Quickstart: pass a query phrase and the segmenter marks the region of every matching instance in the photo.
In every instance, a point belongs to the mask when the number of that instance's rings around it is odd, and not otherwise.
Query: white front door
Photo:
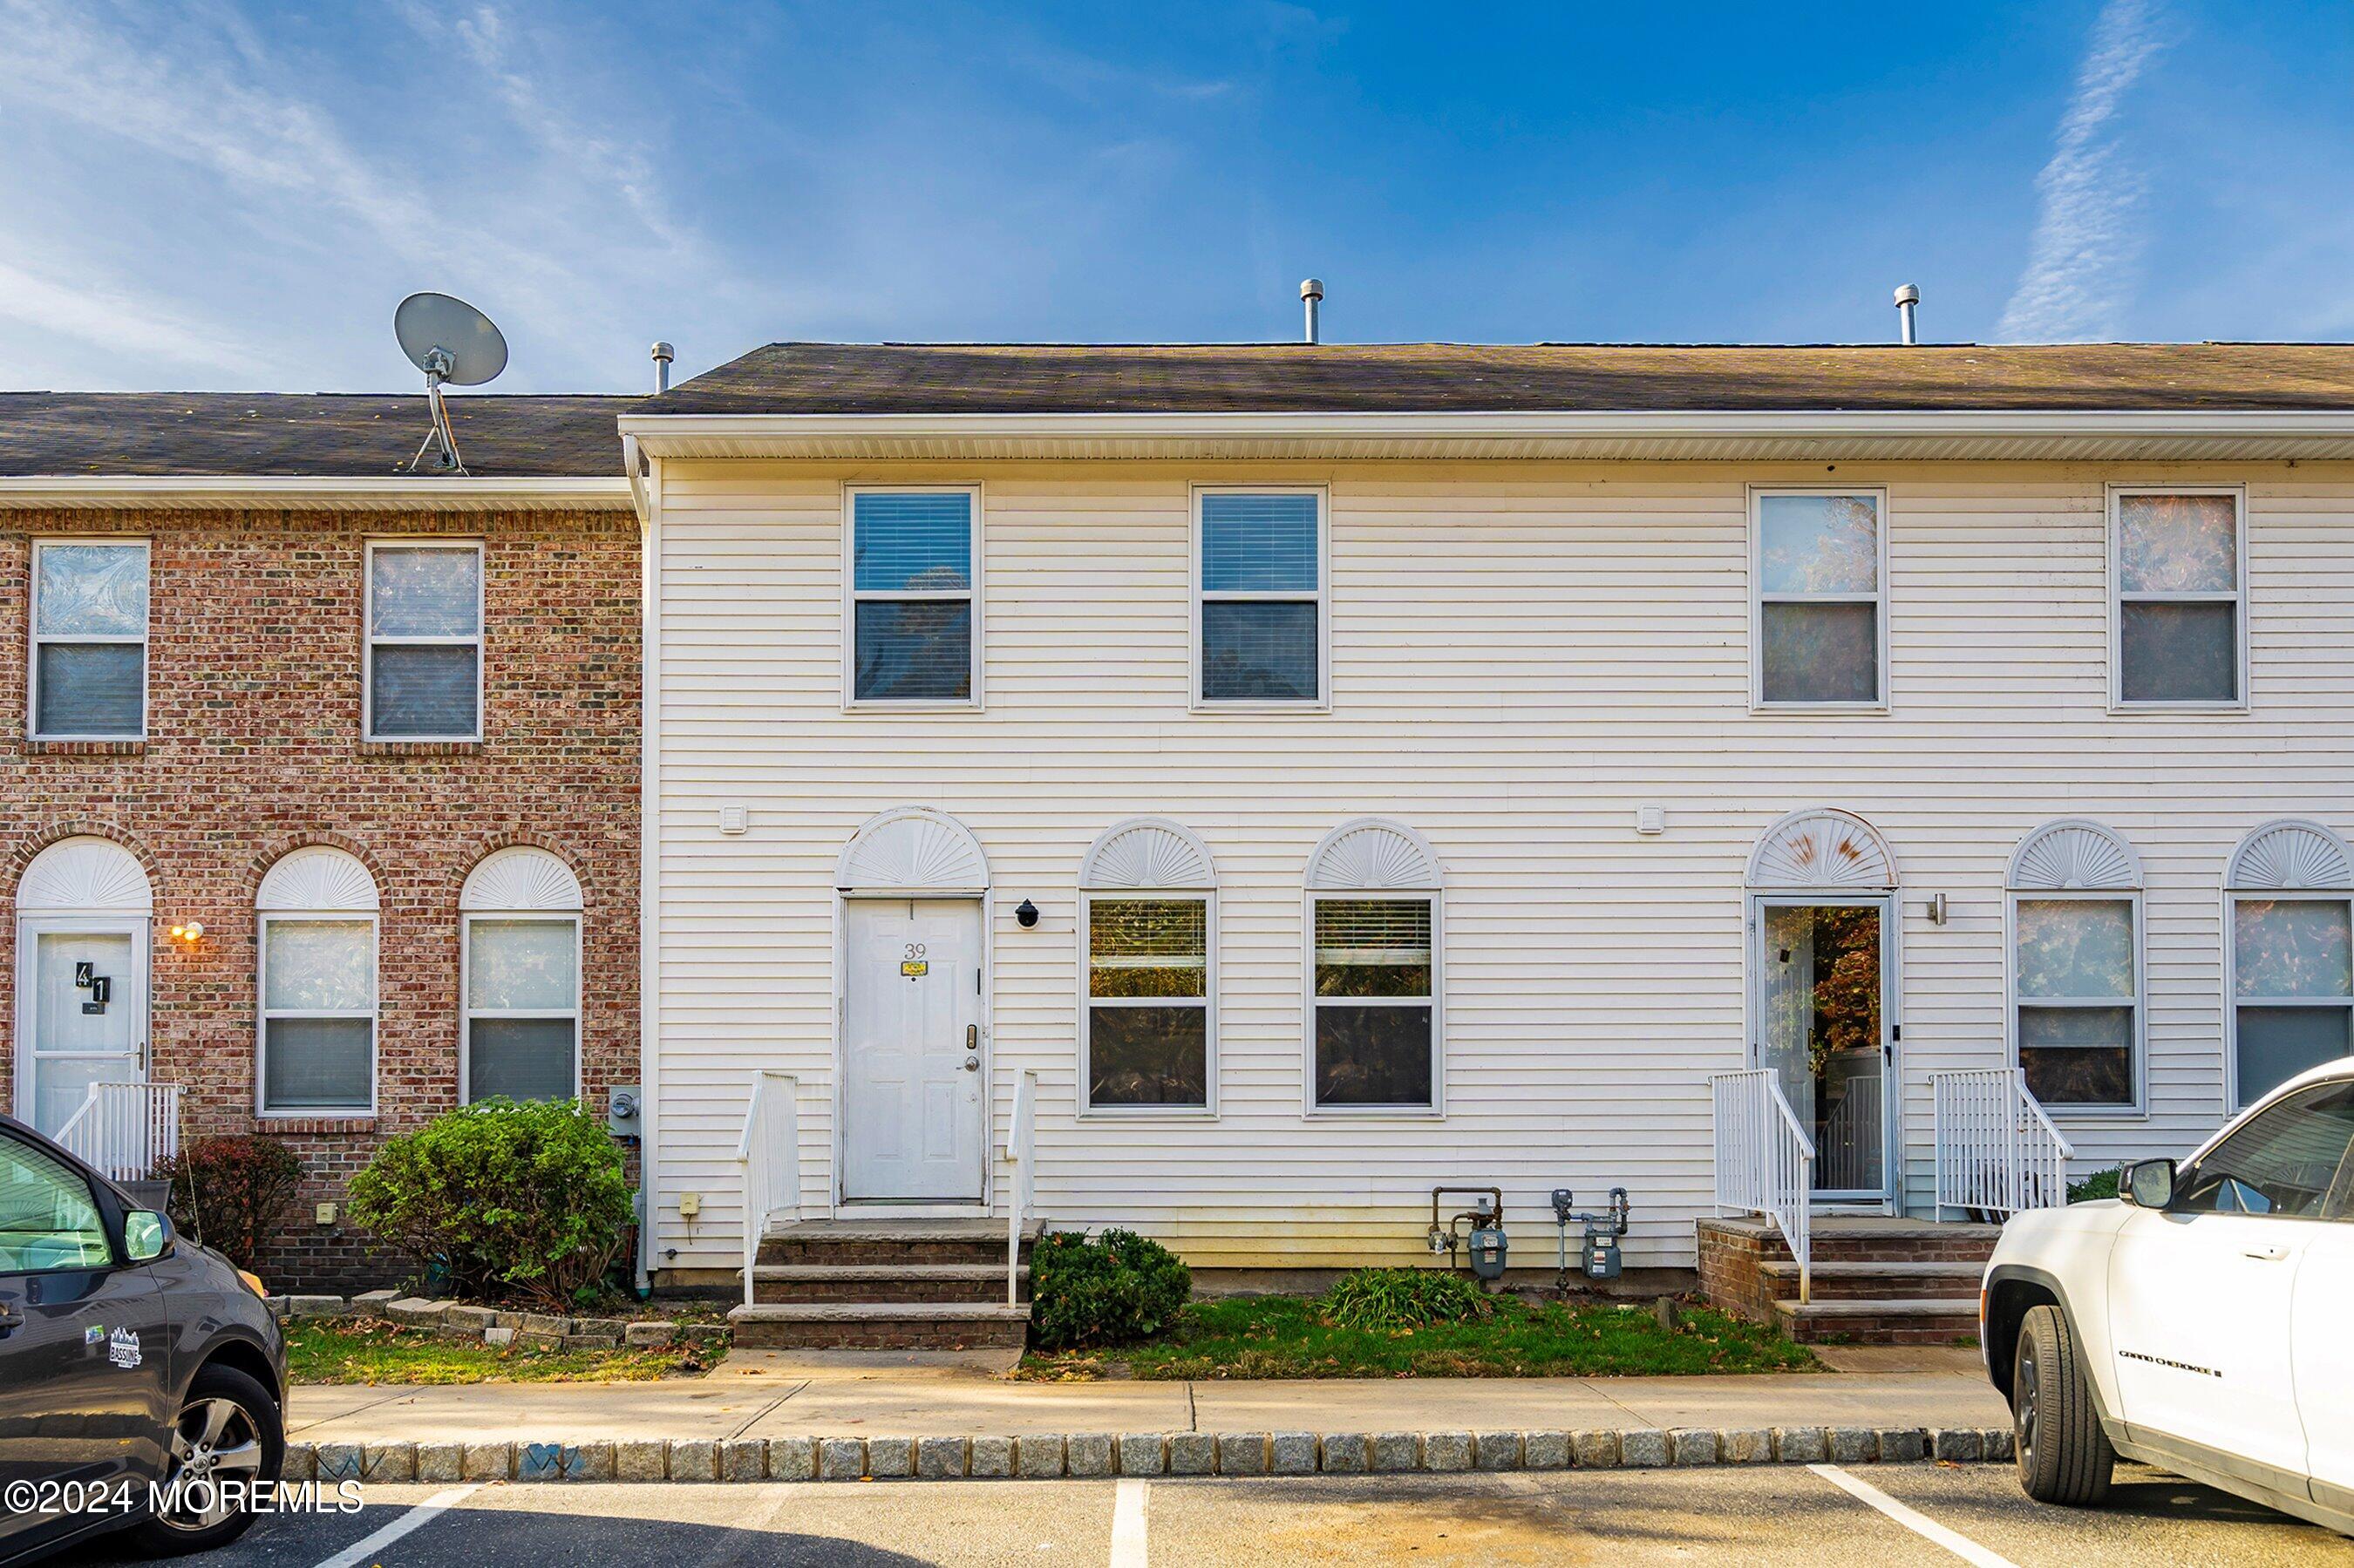
[[[986,1142],[985,1043],[981,1037],[982,911],[975,899],[854,898],[846,903],[843,1047],[842,1196],[845,1202],[975,1202],[982,1201]]]
[[[17,1110],[40,1132],[53,1135],[84,1102],[90,1083],[136,1081],[142,1078],[146,1040],[146,933],[144,925],[77,917],[27,917],[20,922],[18,974],[30,979],[20,1000],[20,1024],[32,1048],[21,1054],[17,1088]]]

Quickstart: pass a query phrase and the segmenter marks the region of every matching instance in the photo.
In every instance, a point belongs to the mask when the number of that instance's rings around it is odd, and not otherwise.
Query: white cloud
[[[13,357],[58,363],[66,356],[40,350],[62,336],[110,353],[156,361],[180,368],[250,375],[256,368],[251,352],[218,325],[192,319],[167,303],[115,282],[83,274],[71,283],[0,260],[0,315],[21,324],[33,353]]]
[[[2124,312],[2133,269],[2141,249],[2142,180],[2127,163],[2115,124],[2126,96],[2158,48],[2148,0],[2109,0],[2099,16],[2058,132],[2054,154],[2038,176],[2039,211],[2029,260],[1997,329],[2002,341],[2084,341],[2114,336]]]

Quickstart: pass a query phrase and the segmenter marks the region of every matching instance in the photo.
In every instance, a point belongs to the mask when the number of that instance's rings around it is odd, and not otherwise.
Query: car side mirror
[[[164,1213],[135,1209],[125,1215],[123,1234],[126,1257],[133,1263],[143,1263],[163,1257],[171,1248],[173,1234],[169,1220]]]
[[[2177,1162],[2170,1157],[2133,1161],[2124,1168],[2119,1186],[2120,1195],[2133,1205],[2154,1210],[2163,1210],[2172,1202],[2178,1173]]]

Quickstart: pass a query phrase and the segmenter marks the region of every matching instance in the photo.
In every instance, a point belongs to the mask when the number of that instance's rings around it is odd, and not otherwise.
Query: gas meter
[[[1619,1238],[1628,1231],[1629,1199],[1624,1187],[1613,1187],[1609,1192],[1607,1211],[1598,1213],[1575,1212],[1573,1192],[1567,1189],[1554,1189],[1550,1197],[1559,1229],[1560,1256],[1557,1287],[1567,1289],[1570,1271],[1567,1254],[1569,1225],[1574,1222],[1583,1224],[1579,1267],[1586,1279],[1606,1280],[1619,1278],[1622,1269]]]

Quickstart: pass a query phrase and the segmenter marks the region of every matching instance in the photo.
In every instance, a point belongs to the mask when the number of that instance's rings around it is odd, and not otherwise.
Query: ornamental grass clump
[[[633,1211],[620,1151],[578,1100],[529,1103],[492,1098],[444,1114],[422,1128],[388,1140],[349,1186],[353,1221],[417,1261],[421,1275],[440,1267],[459,1294],[482,1301],[513,1300],[557,1311],[596,1300],[622,1246]]]
[[[1126,1230],[1108,1227],[1093,1242],[1078,1231],[1049,1233],[1037,1239],[1032,1253],[1031,1340],[1036,1350],[1055,1351],[1131,1342],[1151,1337],[1171,1326],[1191,1294],[1191,1270],[1164,1246]]]
[[[1495,1311],[1495,1302],[1469,1277],[1437,1269],[1365,1268],[1345,1275],[1329,1289],[1322,1300],[1324,1314],[1337,1327],[1362,1330],[1392,1331],[1446,1322],[1468,1322],[1486,1319]]]

